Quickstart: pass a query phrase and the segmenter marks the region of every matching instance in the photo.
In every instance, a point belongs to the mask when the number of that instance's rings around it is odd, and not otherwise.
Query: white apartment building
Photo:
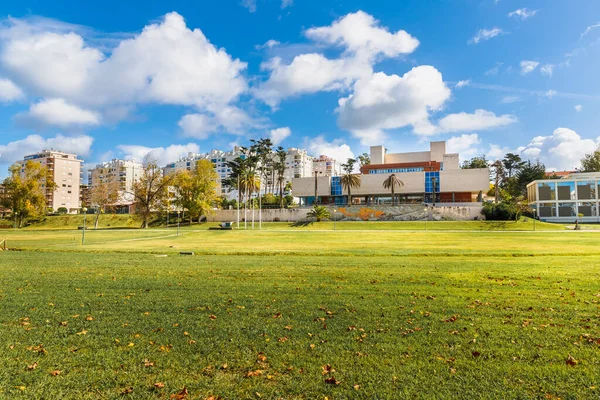
[[[134,202],[133,189],[133,184],[140,179],[144,167],[141,163],[131,160],[112,159],[111,161],[96,165],[95,168],[89,170],[89,178],[88,182],[89,186],[92,190],[100,184],[112,182],[118,182],[120,185],[118,200],[116,205],[129,205]]]
[[[326,176],[330,177],[342,175],[342,169],[341,165],[342,163],[336,160],[325,155],[321,155],[317,158],[313,158],[312,173],[313,176],[315,172],[319,176]]]
[[[313,170],[313,162],[314,158],[308,154],[306,150],[295,148],[288,148],[286,159],[286,167],[284,176],[285,178],[285,183],[291,182],[295,178],[310,177]]]
[[[78,159],[77,155],[51,150],[44,150],[38,153],[26,156],[21,163],[21,173],[24,174],[25,162],[30,161],[40,163],[48,169],[52,178],[56,185],[55,191],[46,189],[46,202],[49,209],[56,211],[62,207],[67,208],[69,213],[77,213],[80,207],[80,184],[83,160]]]

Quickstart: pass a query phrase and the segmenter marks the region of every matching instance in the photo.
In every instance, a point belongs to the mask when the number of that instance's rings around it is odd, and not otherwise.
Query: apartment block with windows
[[[69,213],[77,213],[80,207],[80,187],[82,172],[82,166],[83,160],[78,159],[77,155],[53,150],[44,150],[40,152],[26,156],[20,163],[21,167],[21,173],[24,174],[25,163],[28,161],[39,163],[44,166],[50,171],[50,175],[56,185],[56,190],[46,189],[46,202],[48,209],[55,211],[63,207],[67,209]]]
[[[325,155],[321,155],[318,157],[313,159],[313,168],[312,175],[331,177],[337,176],[341,175],[342,171],[342,162],[332,158]]]
[[[559,179],[536,180],[527,186],[527,195],[529,204],[535,211],[540,220],[551,222],[574,222],[578,219],[583,222],[600,222],[599,207],[600,172],[592,173],[574,173],[568,174]]]
[[[133,184],[139,180],[143,172],[143,165],[133,160],[126,160],[114,159],[97,165],[94,168],[89,170],[88,187],[92,190],[99,185],[105,183],[112,183],[117,182],[119,185],[119,194],[116,206],[128,206],[134,203]]]
[[[395,174],[403,183],[402,187],[397,187],[395,203],[411,203],[448,204],[481,202],[483,193],[489,191],[489,169],[460,169],[458,154],[446,153],[446,142],[431,142],[429,151],[400,153],[388,153],[383,146],[371,146],[370,151],[371,164],[361,167],[361,186],[352,189],[353,204],[392,204],[390,189],[384,188],[383,183],[391,174]],[[302,205],[311,205],[315,203],[330,204],[345,204],[347,200],[347,190],[341,186],[341,176],[324,176],[318,173],[317,177],[293,179],[294,196],[300,197]]]
[[[307,151],[299,148],[288,148],[287,150],[285,175],[284,173],[286,183],[291,181],[295,178],[309,177],[312,175],[314,159],[312,156],[308,155]]]

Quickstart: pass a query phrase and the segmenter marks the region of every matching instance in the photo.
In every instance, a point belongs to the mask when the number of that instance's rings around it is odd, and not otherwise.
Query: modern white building
[[[325,155],[321,155],[318,157],[313,159],[312,171],[311,175],[325,176],[330,177],[337,176],[341,175],[342,171],[342,162],[332,158]]]
[[[446,142],[430,142],[430,151],[402,153],[387,153],[383,146],[371,146],[370,151],[371,164],[361,167],[360,186],[352,189],[353,204],[392,204],[390,189],[384,187],[383,183],[391,174],[395,174],[404,184],[395,190],[396,199],[393,203],[429,203],[433,204],[446,203],[470,203],[481,202],[483,193],[489,191],[489,169],[460,169],[458,154],[446,153]],[[342,185],[340,176],[328,175],[327,171],[310,178],[293,179],[293,195],[300,197],[302,205],[311,205],[315,203],[328,204],[347,204],[347,191]]]
[[[573,223],[577,219],[582,222],[600,222],[599,211],[599,201],[600,171],[591,173],[571,173],[559,179],[536,180],[527,186],[527,195],[529,204],[536,212],[540,220],[551,222],[568,222]]]
[[[291,182],[295,178],[309,177],[312,175],[314,158],[308,154],[306,150],[295,148],[288,148],[287,150],[285,175],[284,175],[286,183]]]
[[[143,171],[143,165],[133,160],[126,160],[115,159],[97,165],[89,171],[88,185],[91,191],[100,184],[118,182],[119,184],[119,193],[116,205],[122,206],[126,205],[130,205],[134,202],[133,187],[134,183],[139,180]]]
[[[83,160],[78,159],[77,155],[53,150],[51,149],[27,156],[20,162],[21,168],[21,174],[24,174],[25,162],[30,161],[39,163],[46,167],[50,172],[51,177],[56,185],[56,190],[51,190],[46,187],[46,204],[49,209],[56,211],[60,208],[66,208],[69,213],[77,213],[80,207],[80,184],[82,172],[82,166]]]

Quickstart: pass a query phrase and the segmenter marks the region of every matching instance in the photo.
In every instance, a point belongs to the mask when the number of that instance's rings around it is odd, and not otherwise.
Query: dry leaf
[[[274,315],[273,316],[274,319],[277,319],[282,317],[282,314],[279,312]]]
[[[330,384],[338,385],[342,382],[336,380],[334,376],[325,379],[325,383]]]
[[[262,370],[254,370],[256,371],[251,371],[247,372],[246,377],[253,377],[262,375],[265,372]]]
[[[35,362],[32,364],[27,366],[27,370],[32,371],[30,370],[34,370],[38,366],[37,362]]]
[[[184,387],[180,392],[175,394],[171,394],[170,399],[181,400],[186,398],[188,394],[188,391],[186,387]]]
[[[472,351],[472,356],[474,357],[478,357],[482,354],[480,352],[476,351]]]
[[[322,369],[322,373],[323,375],[327,375],[327,374],[335,372],[335,369],[329,364],[328,364],[321,367]]]
[[[95,319],[91,316],[87,316],[86,319],[88,321],[92,321]]]
[[[144,359],[144,366],[147,367],[154,367],[154,362],[149,361],[148,359]]]
[[[121,391],[121,395],[125,395],[129,394],[133,392],[133,387],[128,387],[124,389],[122,393]]]
[[[572,356],[570,354],[566,360],[566,364],[570,366],[576,366],[579,362]]]
[[[360,385],[354,385],[353,388],[358,391],[360,389]]]
[[[50,374],[52,376],[57,376],[61,374],[63,372],[60,370],[53,370],[55,371],[51,371]]]
[[[165,387],[165,384],[162,382],[157,382],[156,384],[155,382],[153,386],[158,389],[161,389]]]
[[[260,352],[257,355],[257,357],[258,361],[262,362],[266,362],[267,358],[267,357],[264,353]]]
[[[212,320],[216,320],[217,318],[217,316],[213,314],[209,315],[209,318]]]

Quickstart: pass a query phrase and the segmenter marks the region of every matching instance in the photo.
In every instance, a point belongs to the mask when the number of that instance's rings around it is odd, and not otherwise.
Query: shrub
[[[68,213],[68,209],[65,207],[60,207],[57,209],[57,213],[60,215],[63,215]]]

